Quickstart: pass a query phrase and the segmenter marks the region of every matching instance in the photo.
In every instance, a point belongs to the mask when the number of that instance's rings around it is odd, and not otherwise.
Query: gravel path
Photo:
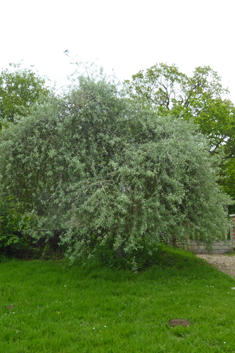
[[[235,256],[218,255],[214,254],[213,255],[205,254],[199,254],[196,256],[205,260],[216,268],[220,270],[220,271],[230,275],[231,276],[235,278]]]

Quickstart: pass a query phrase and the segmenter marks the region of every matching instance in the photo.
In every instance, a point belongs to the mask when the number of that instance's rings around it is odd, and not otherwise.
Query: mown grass
[[[140,273],[133,273],[127,270],[113,270],[92,262],[84,266],[77,264],[70,266],[64,261],[28,261],[10,260],[0,264],[0,353],[45,353],[98,352],[113,353],[144,352],[148,353],[175,352],[235,352],[234,330],[235,326],[235,289],[235,280],[213,268],[193,255],[180,250],[164,248],[159,254],[158,264]],[[193,324],[191,326],[170,328],[168,321],[177,318],[188,320]]]

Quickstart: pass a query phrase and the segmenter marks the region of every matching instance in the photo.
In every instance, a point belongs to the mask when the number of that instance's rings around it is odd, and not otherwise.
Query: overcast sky
[[[10,62],[18,62],[23,59],[26,66],[33,65],[37,68],[40,74],[48,76],[58,87],[66,83],[66,78],[74,69],[63,50],[69,50],[70,55],[84,61],[93,61],[98,57],[98,62],[110,74],[112,67],[120,80],[129,79],[131,75],[158,63],[176,64],[182,72],[191,75],[195,67],[208,65],[221,76],[224,87],[228,87],[231,93],[230,97],[235,104],[235,52],[234,45],[235,23],[234,17],[235,9],[235,0],[229,0],[112,0],[19,0],[8,0],[1,3],[0,32],[1,36],[0,47],[0,69],[6,68]]]

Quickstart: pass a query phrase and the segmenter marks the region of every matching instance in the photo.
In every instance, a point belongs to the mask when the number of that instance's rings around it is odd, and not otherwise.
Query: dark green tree
[[[225,98],[228,91],[222,87],[221,80],[217,73],[208,66],[202,67],[196,67],[191,78],[181,72],[175,65],[169,66],[165,64],[158,64],[144,71],[141,71],[132,76],[132,80],[125,82],[130,98],[155,111],[160,115],[164,115],[169,112],[176,117],[186,120],[190,120],[197,124],[201,133],[206,136],[208,143],[208,148],[211,155],[219,154],[223,157],[220,161],[220,173],[221,177],[220,182],[224,188],[231,196],[235,197],[234,177],[235,173],[235,109],[234,105],[230,100]]]
[[[23,117],[29,114],[30,111],[35,103],[44,97],[48,96],[50,91],[45,84],[45,80],[32,70],[30,69],[21,68],[21,64],[10,64],[10,69],[3,70],[0,74],[0,130],[2,125],[7,125],[10,123],[16,124]]]

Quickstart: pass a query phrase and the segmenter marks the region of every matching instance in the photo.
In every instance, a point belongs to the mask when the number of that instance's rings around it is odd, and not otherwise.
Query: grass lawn
[[[133,273],[129,271],[106,268],[94,262],[86,265],[76,264],[69,266],[66,261],[27,261],[11,260],[0,263],[0,353],[6,353],[89,353],[97,352],[112,353],[144,352],[148,353],[175,352],[207,352],[235,352],[235,289],[235,280],[213,268],[193,255],[180,250],[164,248],[159,254],[158,264],[140,273]],[[184,327],[180,326],[170,327],[169,320],[181,319],[190,321],[191,325]]]

